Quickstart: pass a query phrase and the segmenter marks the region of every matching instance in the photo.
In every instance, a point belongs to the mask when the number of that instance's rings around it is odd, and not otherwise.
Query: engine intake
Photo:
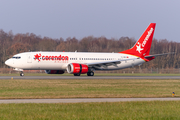
[[[65,71],[61,70],[46,70],[44,71],[48,74],[64,74]]]
[[[67,68],[67,72],[71,74],[84,74],[88,72],[88,66],[83,64],[73,63],[69,63],[71,64],[68,64]]]

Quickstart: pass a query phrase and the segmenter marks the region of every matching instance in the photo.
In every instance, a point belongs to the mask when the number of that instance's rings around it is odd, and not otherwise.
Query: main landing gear
[[[88,72],[87,71],[87,76],[94,76],[94,72],[92,71]]]
[[[88,72],[87,71],[87,76],[94,76],[94,72],[92,71]],[[74,74],[74,76],[80,76],[81,74],[79,72],[78,74]]]
[[[22,76],[23,78],[24,74],[21,70],[20,75],[21,76]]]

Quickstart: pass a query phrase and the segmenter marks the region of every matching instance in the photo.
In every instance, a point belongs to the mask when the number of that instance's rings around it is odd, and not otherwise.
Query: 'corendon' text
[[[154,29],[152,27],[148,32],[148,33],[144,40],[142,44],[142,46],[143,48],[146,44]]]
[[[67,56],[61,56],[63,55],[55,56],[47,56],[43,55],[43,57],[39,52],[39,56],[38,54],[34,55],[35,59],[34,57],[35,61],[37,59],[39,62],[42,58],[43,62],[45,60],[49,60],[56,61],[54,60],[59,61],[64,61],[69,60],[69,57]],[[42,57],[41,58],[41,56],[42,56]]]

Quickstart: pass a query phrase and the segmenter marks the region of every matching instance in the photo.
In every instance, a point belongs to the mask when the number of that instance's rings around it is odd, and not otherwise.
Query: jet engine
[[[88,72],[88,66],[83,64],[73,63],[69,63],[71,64],[68,64],[67,68],[67,72],[71,74],[84,74]]]
[[[48,74],[64,74],[65,71],[61,70],[46,70],[44,71]]]

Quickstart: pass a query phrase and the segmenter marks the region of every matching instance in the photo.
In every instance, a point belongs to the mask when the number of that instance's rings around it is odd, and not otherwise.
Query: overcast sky
[[[14,34],[19,33],[33,33],[37,35],[46,36],[52,38],[59,38],[61,37],[65,39],[68,37],[75,37],[79,39],[89,36],[93,35],[95,37],[105,36],[105,37],[109,38],[132,37],[137,40],[151,22],[157,23],[154,38],[159,39],[166,39],[170,41],[175,41],[180,42],[180,6],[180,0],[173,1],[167,0],[103,0],[0,0],[0,29],[2,29],[6,32],[12,30]]]

